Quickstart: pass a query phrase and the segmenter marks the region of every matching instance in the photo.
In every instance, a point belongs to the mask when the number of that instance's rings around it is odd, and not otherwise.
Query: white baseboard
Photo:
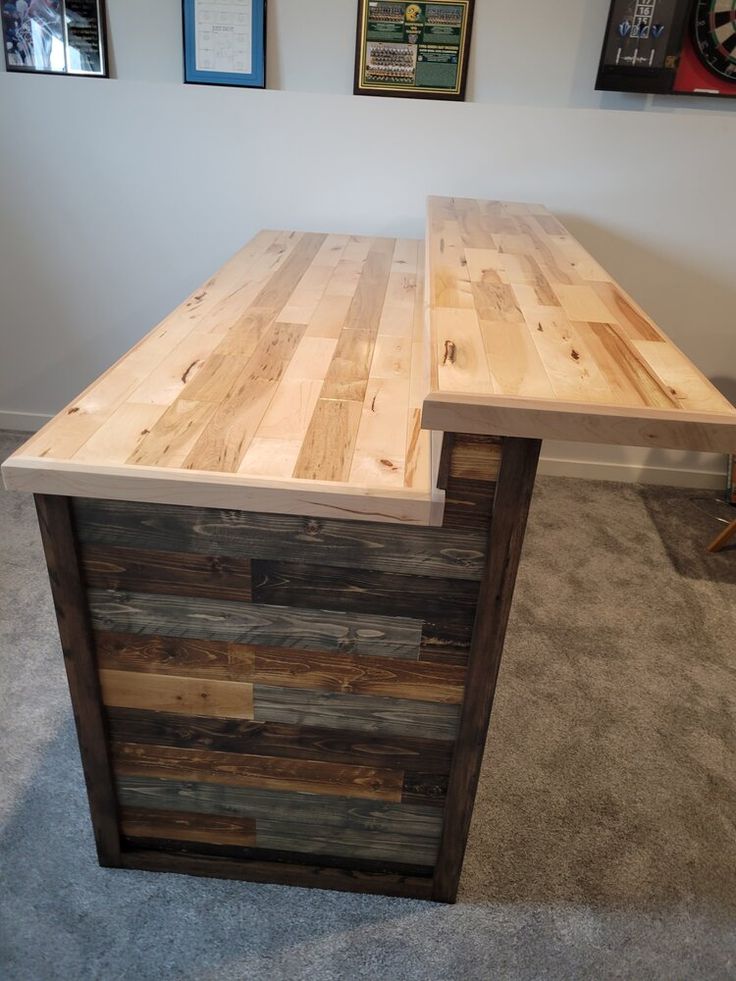
[[[0,430],[5,430],[13,432],[29,433],[33,433],[37,431],[53,417],[52,415],[29,413],[22,413],[10,411],[0,411]]]
[[[726,472],[715,472],[704,470],[690,470],[629,464],[552,458],[546,458],[542,455],[538,473],[545,475],[624,483],[638,483],[677,487],[715,490],[725,492],[726,484]]]
[[[594,455],[592,459],[575,459],[562,454],[542,454],[539,471],[543,475],[628,483],[640,483],[724,491],[726,484],[725,464],[723,469],[713,469],[710,464],[702,467],[659,466],[641,462],[635,463],[605,459],[607,447],[586,448],[588,455]],[[25,433],[35,433],[50,419],[52,415],[0,411],[0,429]],[[560,444],[560,448],[567,449],[568,444]]]

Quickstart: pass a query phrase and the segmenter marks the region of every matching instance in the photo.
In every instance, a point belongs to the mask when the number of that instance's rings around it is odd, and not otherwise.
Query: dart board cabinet
[[[608,20],[596,86],[597,90],[646,93],[703,95],[730,98],[736,97],[736,0],[653,0],[645,4],[632,0],[613,0]]]

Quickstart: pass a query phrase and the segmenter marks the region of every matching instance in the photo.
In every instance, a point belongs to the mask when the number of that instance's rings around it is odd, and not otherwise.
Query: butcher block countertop
[[[736,410],[544,206],[447,198],[430,198],[428,218],[428,295],[431,342],[431,391],[425,404],[423,423],[429,429],[732,453],[736,448]]]
[[[264,231],[7,461],[2,469],[7,488],[41,493],[429,525],[442,522],[443,494],[432,489],[430,434],[420,430],[421,405],[427,389],[424,349],[423,273],[425,253],[421,242],[340,235]]]
[[[425,247],[417,241],[265,230],[2,465],[6,487],[26,492],[421,525],[442,523],[445,493],[436,489],[440,450],[427,430],[728,452],[736,449],[736,411],[552,215],[541,206],[430,198],[425,280]]]

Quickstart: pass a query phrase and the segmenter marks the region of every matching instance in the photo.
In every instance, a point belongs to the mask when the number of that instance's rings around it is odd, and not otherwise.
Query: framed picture
[[[107,36],[104,0],[0,0],[2,15],[2,31],[7,71],[101,77],[108,77]]]
[[[187,83],[266,88],[266,26],[267,0],[183,0],[185,79]]]
[[[405,2],[397,0],[359,0],[354,94],[454,100],[463,100],[465,96],[475,0],[432,0],[428,2]]]

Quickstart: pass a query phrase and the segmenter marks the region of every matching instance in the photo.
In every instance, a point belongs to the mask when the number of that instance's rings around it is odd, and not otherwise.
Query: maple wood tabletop
[[[424,425],[431,429],[536,438],[723,452],[736,448],[736,410],[544,206],[457,198],[429,199],[427,243],[428,313],[430,334],[431,390],[425,403]]]
[[[428,525],[441,521],[443,494],[432,489],[430,435],[420,429],[421,406],[426,390],[423,296],[424,247],[418,241],[322,234],[264,231],[10,458],[2,468],[7,488],[43,493],[254,510]]]

